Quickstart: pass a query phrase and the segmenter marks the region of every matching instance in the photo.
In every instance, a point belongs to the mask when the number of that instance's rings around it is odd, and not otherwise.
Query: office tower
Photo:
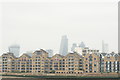
[[[107,53],[108,53],[109,49],[108,51],[108,44],[104,44],[104,52]]]
[[[60,47],[59,53],[64,56],[68,53],[68,39],[66,35],[62,36]]]
[[[49,49],[45,50],[48,54],[49,57],[52,57],[53,55],[53,50],[52,49]]]
[[[9,46],[9,52],[12,53],[17,57],[19,57],[20,47],[21,46],[14,44],[16,45],[13,45]]]
[[[106,42],[105,44],[103,40],[102,43],[102,53],[108,53],[109,49],[108,48],[108,44]]]
[[[102,53],[106,53],[104,51],[104,41],[102,41]]]
[[[84,42],[81,42],[79,46],[79,47],[84,48],[85,48],[85,46]]]
[[[77,46],[77,44],[75,43],[73,43],[71,49],[71,51],[74,51]]]

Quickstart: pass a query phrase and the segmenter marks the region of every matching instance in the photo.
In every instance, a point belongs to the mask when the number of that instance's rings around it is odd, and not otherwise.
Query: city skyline
[[[8,52],[13,53],[18,56],[19,54],[19,56],[23,54],[24,53],[29,53],[27,54],[31,53],[30,54],[37,50],[43,49],[44,50],[49,53],[49,56],[52,56],[56,54],[60,54],[65,56],[66,55],[71,52],[75,52],[74,51],[78,53],[79,54],[81,54],[74,49],[78,49],[76,48],[85,49],[91,49],[98,50],[100,49],[92,48],[90,47],[85,45],[83,41],[82,42],[78,44],[79,43],[73,43],[70,48],[71,49],[66,48],[68,52],[65,54],[64,55],[65,51],[63,54],[64,49],[63,51],[63,48],[65,44],[62,43],[66,42],[65,40],[64,42],[65,38],[67,40],[67,44],[68,44],[68,39],[66,35],[63,35],[61,39],[61,41],[60,46],[58,51],[60,52],[57,53],[53,50],[55,49],[52,49],[48,48],[50,49],[41,48],[37,48],[32,50],[21,52],[20,49],[21,48],[19,44],[13,44],[8,46],[8,50],[5,52],[4,53]],[[110,53],[114,52],[117,53],[119,52],[112,51],[110,52],[108,49],[108,44],[103,42],[105,41],[103,39],[101,45],[102,51],[101,49],[100,53]],[[17,52],[16,51],[16,49],[18,50],[17,53],[19,50],[19,53],[17,54],[13,52]],[[15,51],[14,50],[14,48],[16,48]],[[10,49],[11,47],[11,51]],[[1,54],[3,54],[2,52]]]
[[[31,51],[39,48],[48,49],[52,49],[56,52],[54,53],[58,53],[59,49],[61,37],[63,35],[67,35],[69,40],[68,48],[70,50],[73,43],[79,43],[83,41],[86,45],[87,46],[91,48],[102,50],[101,44],[103,40],[109,44],[109,52],[113,51],[117,52],[118,48],[118,38],[117,13],[117,3],[108,2],[108,3],[102,3],[93,2],[89,3],[84,3],[80,2],[82,3],[43,3],[45,4],[39,3],[36,4],[32,3],[22,3],[16,4],[8,3],[4,3],[1,8],[3,9],[2,12],[2,42],[1,53],[8,51],[8,46],[9,46],[15,43],[19,44],[21,47],[21,53],[28,51]]]

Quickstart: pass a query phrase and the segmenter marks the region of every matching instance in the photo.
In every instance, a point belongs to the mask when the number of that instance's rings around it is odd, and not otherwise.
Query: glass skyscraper
[[[67,55],[68,51],[68,39],[66,35],[65,35],[63,36],[62,37],[60,47],[59,53],[62,55],[65,55],[63,56]]]

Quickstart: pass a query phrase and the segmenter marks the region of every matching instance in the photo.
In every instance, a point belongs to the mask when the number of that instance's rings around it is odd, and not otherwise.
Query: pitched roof
[[[9,56],[13,56],[11,57],[15,58],[17,57],[13,54],[15,53],[6,52],[8,53],[3,53],[2,56],[6,55]]]
[[[27,54],[25,53],[20,56],[20,57],[24,56],[24,55],[29,58],[30,58],[32,57]]]
[[[111,56],[114,56],[116,54],[114,53],[110,53]]]
[[[102,53],[101,52],[102,56],[106,56],[108,54],[106,53]]]
[[[44,50],[42,49],[38,50],[37,50],[33,53],[39,55],[45,53],[49,54]]]
[[[63,57],[65,56],[58,54],[53,55],[55,56],[51,56],[53,57],[56,56]]]
[[[77,56],[78,57],[82,57],[82,56],[75,52],[73,53],[69,53],[64,57],[66,57],[70,55]]]
[[[116,57],[114,58],[118,58],[119,54],[115,54],[114,56]]]

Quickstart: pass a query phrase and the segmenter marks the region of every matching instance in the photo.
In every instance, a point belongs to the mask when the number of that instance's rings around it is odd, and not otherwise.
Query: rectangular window
[[[96,64],[93,65],[96,66]]]

